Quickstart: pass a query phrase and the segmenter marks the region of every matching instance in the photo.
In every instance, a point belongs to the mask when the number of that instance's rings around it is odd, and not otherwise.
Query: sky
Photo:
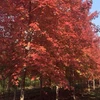
[[[90,11],[91,12],[97,11],[100,12],[100,0],[92,0],[93,2],[92,7]],[[99,17],[92,21],[95,23],[95,24],[100,26],[100,14]]]

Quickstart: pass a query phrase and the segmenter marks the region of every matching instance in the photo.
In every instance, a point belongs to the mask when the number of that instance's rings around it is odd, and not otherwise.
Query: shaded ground
[[[41,91],[38,87],[37,89],[26,90],[25,93],[25,100],[56,100],[56,96],[55,89],[52,89],[52,90],[49,88],[43,88]],[[76,100],[100,100],[100,88],[97,88],[96,90],[88,92],[84,92],[84,93],[79,92],[75,93],[76,97]],[[73,92],[67,90],[61,89],[60,88],[59,95],[59,99],[57,100],[74,100],[73,97]],[[6,93],[2,95],[0,95],[0,100],[13,100],[14,94],[13,92],[9,92],[11,93]],[[16,99],[14,100],[20,100],[20,91],[17,91],[16,94]]]
[[[81,96],[82,100],[100,100],[100,88],[95,89],[97,90],[93,90],[89,92],[83,93]],[[80,98],[80,100],[81,100],[81,99]]]

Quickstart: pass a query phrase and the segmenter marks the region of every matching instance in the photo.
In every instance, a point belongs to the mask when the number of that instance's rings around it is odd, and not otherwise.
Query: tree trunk
[[[94,77],[92,81],[93,83],[93,90],[95,90],[96,86],[95,85],[95,81]]]
[[[73,100],[76,100],[75,92],[75,88],[73,91],[73,95],[72,93]]]
[[[90,88],[89,79],[88,82],[88,92],[90,92]]]
[[[9,94],[10,89],[11,79],[12,78],[8,77],[8,80],[6,89],[8,92]]]
[[[24,100],[24,89],[21,89],[21,93],[20,100]]]
[[[40,100],[42,100],[42,83],[43,85],[42,80],[42,75],[40,75]]]
[[[4,95],[5,89],[5,78],[3,78],[2,82],[2,86],[3,90],[2,91]]]
[[[24,94],[25,86],[25,82],[26,72],[26,68],[24,68],[22,74],[22,80],[21,87],[21,91],[20,100],[24,100]]]
[[[16,100],[16,88],[14,91],[14,95],[13,100]]]
[[[97,87],[100,87],[100,79],[98,79],[99,81],[99,86]]]
[[[58,100],[59,94],[59,88],[60,87],[56,86],[56,100]]]

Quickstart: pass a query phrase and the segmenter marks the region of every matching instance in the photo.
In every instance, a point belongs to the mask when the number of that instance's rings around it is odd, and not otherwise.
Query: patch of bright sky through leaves
[[[93,4],[92,3],[92,7],[90,11],[91,12],[97,11],[100,12],[100,0],[92,0]],[[93,24],[94,23],[100,27],[100,13],[99,16],[95,19],[93,20]],[[100,37],[100,33],[99,31],[99,35]]]

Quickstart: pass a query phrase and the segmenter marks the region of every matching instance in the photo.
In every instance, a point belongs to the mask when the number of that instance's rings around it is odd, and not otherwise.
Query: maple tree
[[[3,32],[0,32],[0,60],[1,69],[5,62],[6,69],[5,67],[4,72],[6,74],[5,78],[9,75],[13,76],[11,78],[16,80],[17,78],[18,77],[22,75],[22,70],[26,69],[26,75],[32,77],[37,76],[41,76],[41,74],[43,78],[47,78],[51,80],[53,82],[57,84],[61,84],[61,86],[68,86],[69,82],[69,78],[73,77],[73,71],[74,73],[74,78],[77,79],[77,74],[80,78],[82,76],[86,76],[88,72],[88,69],[92,69],[97,67],[99,60],[99,56],[96,51],[100,52],[99,51],[99,38],[96,34],[99,30],[99,28],[95,26],[92,22],[92,18],[93,19],[98,15],[98,11],[90,14],[89,11],[93,3],[89,0],[84,1],[80,0],[41,0],[6,0],[4,1],[0,1],[0,15],[2,19],[0,22],[0,28]],[[82,74],[81,76],[79,75]]]

